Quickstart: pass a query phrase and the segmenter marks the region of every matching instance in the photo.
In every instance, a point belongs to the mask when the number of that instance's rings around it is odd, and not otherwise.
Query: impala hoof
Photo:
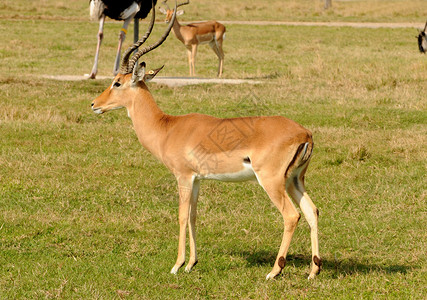
[[[176,275],[178,273],[179,267],[175,266],[171,269],[170,273]]]
[[[170,273],[173,274],[177,274],[179,269],[184,265],[185,261],[184,262],[179,264],[177,262],[171,270]]]
[[[197,260],[193,263],[189,263],[185,268],[185,272],[190,273],[194,267],[195,266],[196,266],[198,262]]]

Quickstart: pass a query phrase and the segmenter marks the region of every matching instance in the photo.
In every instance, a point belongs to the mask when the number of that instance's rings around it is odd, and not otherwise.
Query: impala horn
[[[154,25],[155,17],[155,9],[153,1],[152,3],[152,14],[150,22],[147,30],[144,36],[126,50],[123,56],[120,69],[120,73],[125,74],[133,73],[132,72],[135,64],[140,57],[144,54],[156,48],[162,44],[167,37],[172,27],[173,26],[168,27],[163,35],[158,42],[148,47],[138,51],[130,58],[134,50],[138,49],[143,43],[147,40],[151,33]],[[173,17],[175,20],[176,11],[176,7],[175,9]]]
[[[153,1],[152,2],[152,14],[150,22],[147,30],[144,36],[131,46],[124,52],[122,60],[120,69],[120,73],[125,74],[131,73],[133,69],[129,69],[128,64],[129,66],[129,59],[133,51],[137,49],[147,40],[150,35],[154,25],[155,17],[155,9]]]
[[[171,30],[176,17],[177,5],[177,3],[175,3],[175,7],[174,12],[172,18],[172,22],[171,22],[162,36],[157,42],[149,46],[142,49],[139,49],[132,57],[129,61],[128,66],[128,73],[131,73],[139,58],[149,52],[153,50],[159,46],[165,41]]]
[[[179,4],[176,6],[178,7],[189,4],[191,2],[188,0],[187,1]]]
[[[167,0],[165,0],[162,2],[162,6],[163,4],[167,10],[171,10],[170,9],[167,3]]]
[[[176,8],[180,7],[181,6],[189,4],[191,2],[188,0],[185,2],[183,2],[177,5],[176,4]],[[164,0],[162,3],[169,11],[170,9],[167,3],[167,0]]]

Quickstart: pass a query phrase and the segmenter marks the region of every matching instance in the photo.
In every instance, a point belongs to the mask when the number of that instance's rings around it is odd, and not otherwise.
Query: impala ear
[[[178,10],[176,14],[178,16],[183,15],[184,14],[184,10]]]
[[[167,11],[162,7],[160,7],[159,10],[162,14],[167,14]]]
[[[146,65],[145,62],[140,62],[142,63],[136,63],[133,69],[132,78],[132,84],[136,84],[138,82],[142,80],[144,80],[145,70]]]
[[[148,82],[154,78],[157,74],[157,73],[161,71],[164,66],[164,65],[159,68],[152,70],[151,70],[146,73],[145,74],[143,78],[144,82]]]

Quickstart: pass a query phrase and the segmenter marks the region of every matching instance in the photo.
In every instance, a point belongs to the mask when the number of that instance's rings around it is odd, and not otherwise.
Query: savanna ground
[[[176,184],[172,174],[139,145],[125,110],[97,116],[90,111],[90,101],[110,84],[110,80],[66,82],[43,79],[38,75],[83,75],[91,70],[96,42],[97,23],[89,23],[87,1],[43,1],[5,0],[0,5],[0,236],[0,298],[161,299],[184,299],[369,298],[422,299],[427,293],[426,216],[427,57],[417,52],[415,28],[388,29],[378,28],[227,25],[224,78],[249,78],[263,81],[257,85],[202,85],[171,88],[157,84],[148,85],[160,107],[169,114],[200,112],[222,117],[280,114],[293,119],[313,131],[315,142],[315,151],[306,179],[307,189],[320,211],[320,248],[324,269],[314,281],[307,281],[311,253],[308,224],[302,217],[292,241],[286,267],[276,280],[266,281],[265,276],[273,265],[283,231],[282,218],[260,187],[254,183],[232,184],[203,181],[199,200],[198,235],[199,263],[192,273],[168,274],[176,259],[178,229]],[[183,20],[220,19],[229,20],[403,22],[423,23],[426,18],[425,1],[333,1],[332,9],[323,11],[323,1],[234,1],[191,1]],[[188,69],[184,47],[172,35],[164,45],[144,58],[150,68],[166,65],[160,76],[187,76]],[[120,22],[108,22],[100,62],[100,75],[109,75],[112,68]],[[195,70],[203,77],[215,76],[217,63],[211,50],[201,46]],[[148,43],[161,34],[166,26],[160,21]]]

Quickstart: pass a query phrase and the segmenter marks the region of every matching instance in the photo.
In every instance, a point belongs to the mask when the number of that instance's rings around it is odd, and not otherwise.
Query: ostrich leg
[[[129,24],[133,18],[133,16],[126,18],[119,34],[119,40],[117,52],[114,67],[113,72],[114,76],[118,74],[120,64],[121,48],[124,41],[127,33],[127,29]]]
[[[97,72],[99,55],[100,47],[102,42],[103,36],[103,29],[105,21],[105,16],[102,16],[99,23],[98,37],[98,41],[96,51],[93,68],[92,69],[91,73],[89,74],[89,78],[91,79],[95,79]]]

